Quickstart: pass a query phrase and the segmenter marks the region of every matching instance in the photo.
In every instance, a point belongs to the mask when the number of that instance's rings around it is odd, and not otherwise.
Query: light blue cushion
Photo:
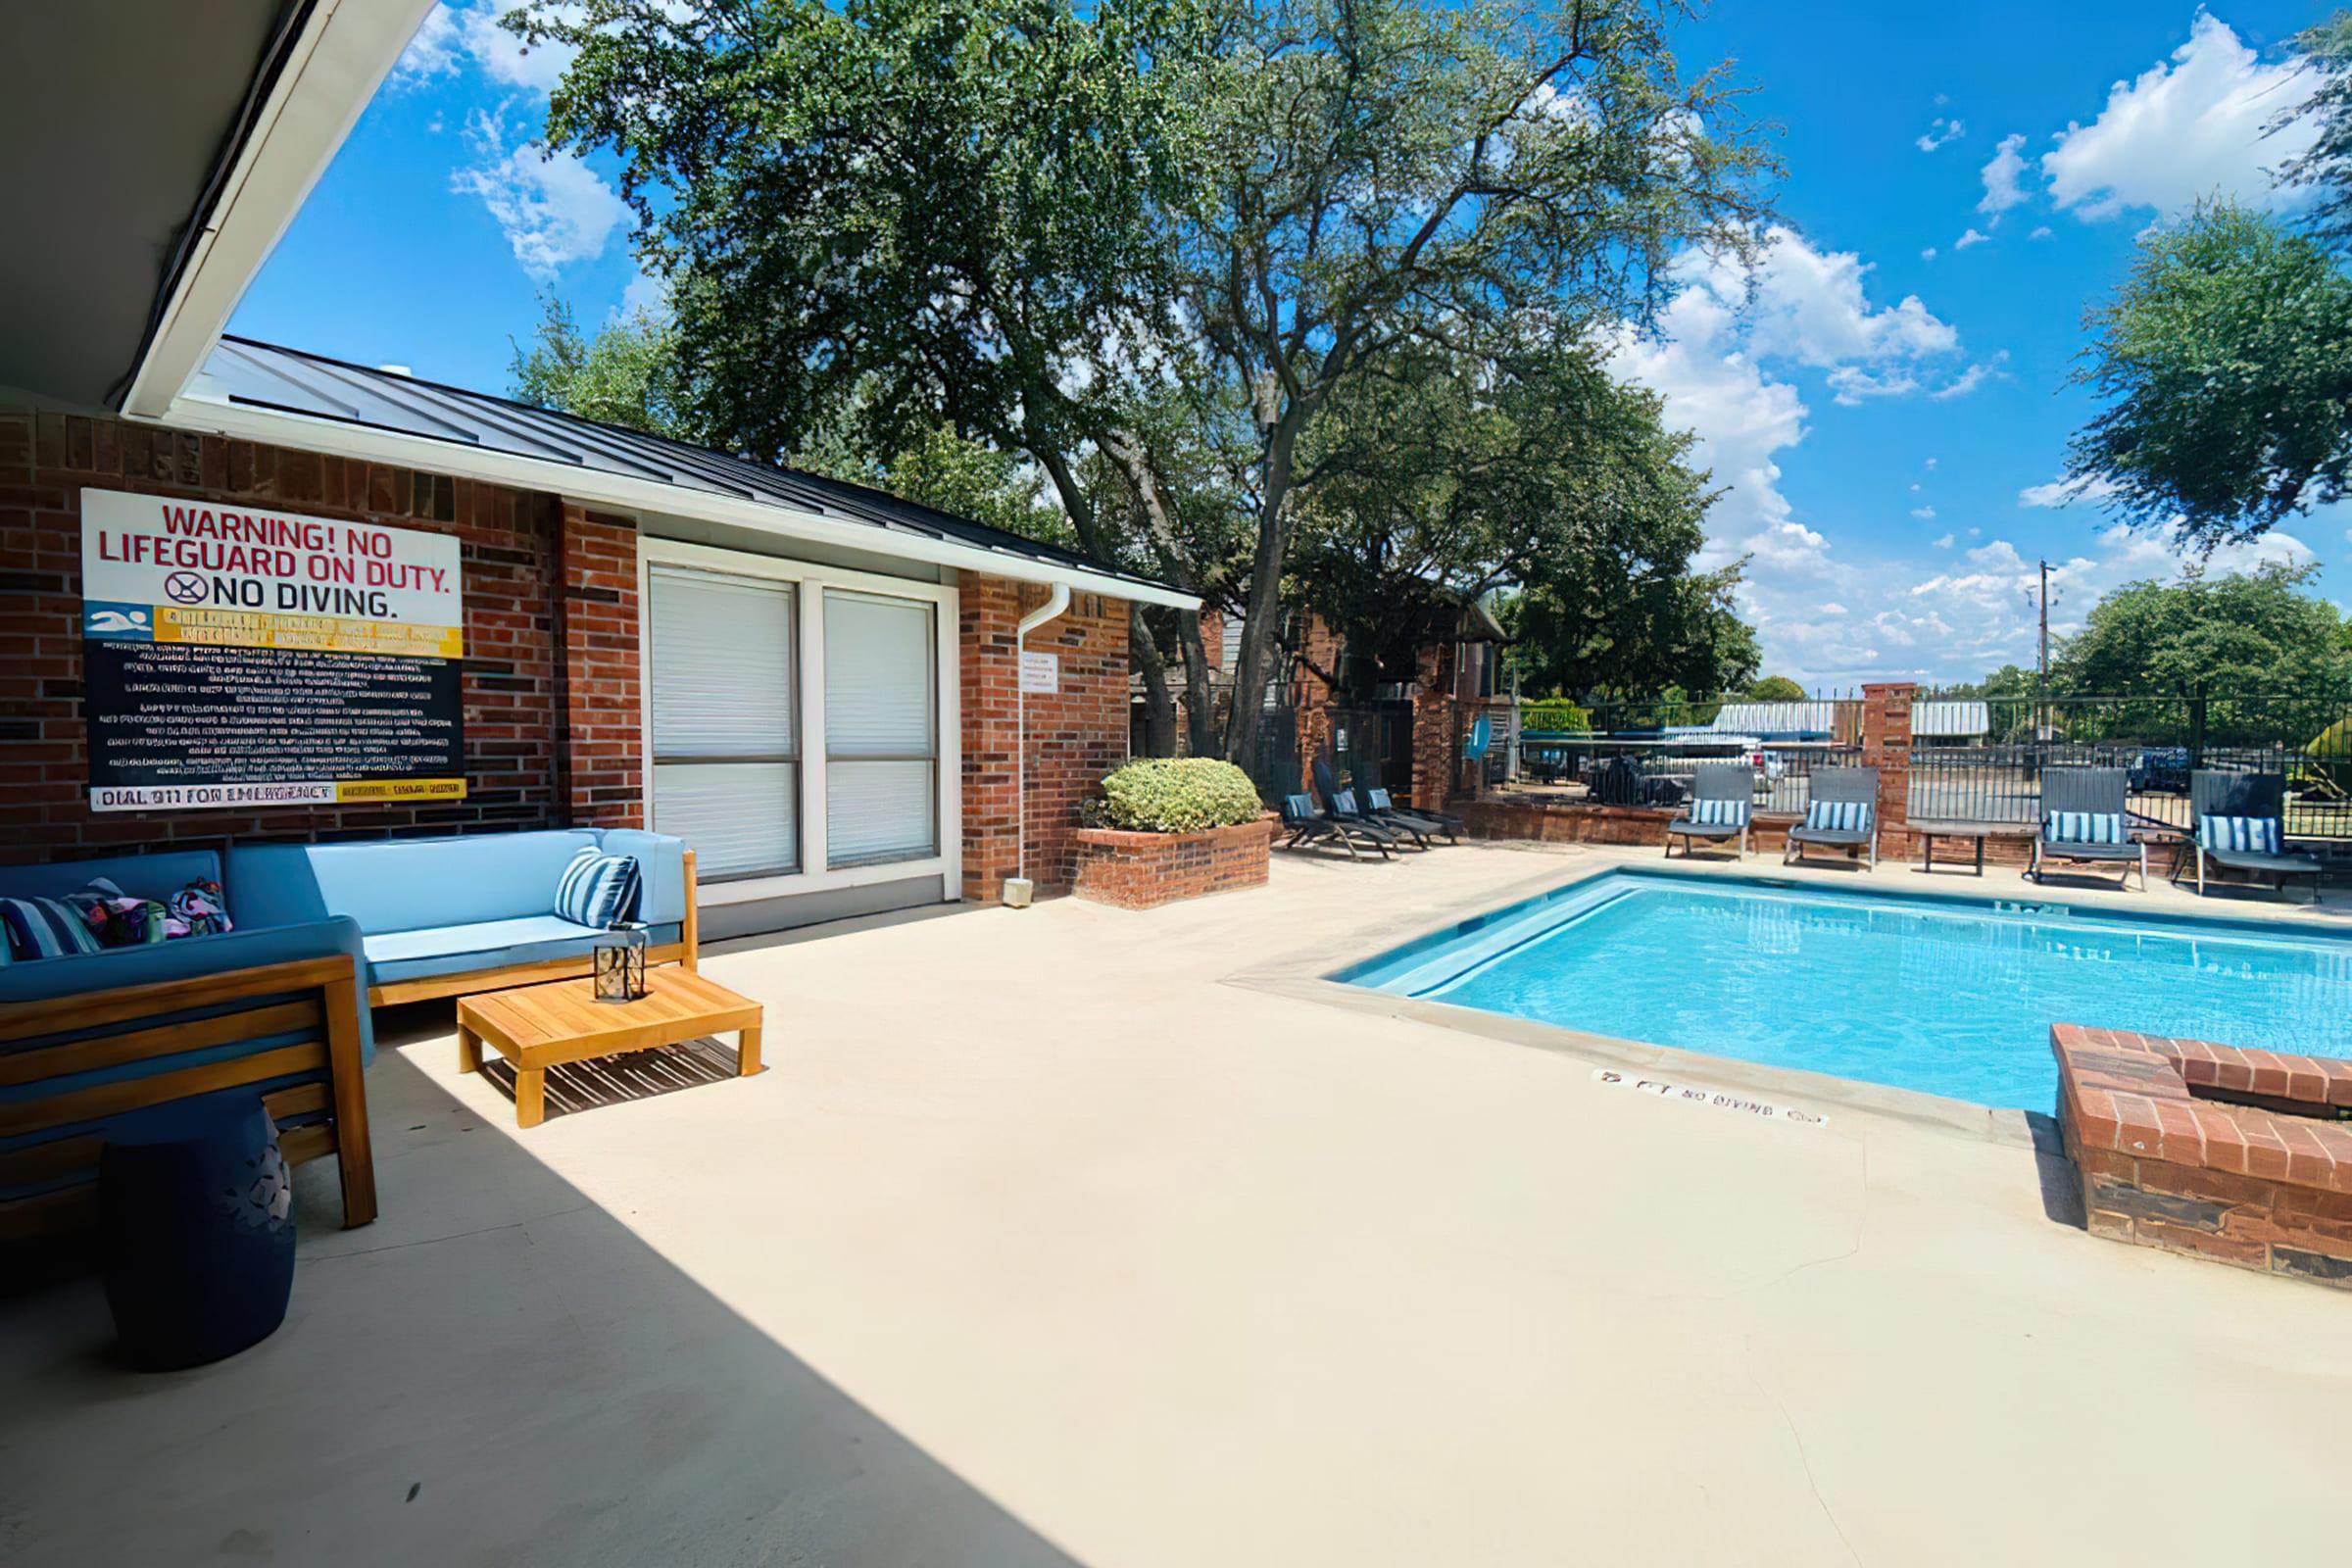
[[[2280,822],[2278,818],[2207,815],[2198,820],[2199,845],[2210,851],[2232,851],[2276,855],[2281,852]]]
[[[470,924],[369,936],[364,941],[373,986],[583,956],[604,933],[548,913]],[[647,936],[654,947],[679,942],[682,928],[674,923],[652,926]]]
[[[2044,842],[2103,845],[2120,845],[2128,841],[2122,815],[2109,812],[2052,811],[2045,814],[2042,837]]]
[[[608,854],[626,856],[638,862],[639,894],[634,919],[652,924],[680,923],[685,918],[684,844],[675,837],[632,829],[603,829],[597,834],[602,847]]]
[[[1804,824],[1809,829],[1848,832],[1858,832],[1867,829],[1871,808],[1869,803],[1859,801],[1845,802],[1815,801],[1809,805]]]

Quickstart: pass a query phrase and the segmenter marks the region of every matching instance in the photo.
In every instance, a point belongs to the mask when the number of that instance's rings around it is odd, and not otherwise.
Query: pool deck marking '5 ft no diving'
[[[1813,1127],[1825,1127],[1828,1123],[1827,1114],[1709,1089],[1689,1086],[1613,1068],[1594,1068],[1592,1080],[1603,1085],[1635,1089],[1660,1099],[1742,1112],[1754,1118]]]

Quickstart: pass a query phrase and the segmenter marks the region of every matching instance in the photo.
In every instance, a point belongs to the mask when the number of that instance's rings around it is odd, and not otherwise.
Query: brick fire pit
[[[2239,1266],[2352,1289],[2352,1122],[2336,1119],[2352,1102],[2352,1061],[2292,1055],[2060,1024],[2051,1033],[2061,1080],[2059,1113],[2066,1152],[2080,1171],[2088,1228],[2094,1235],[2224,1261]]]

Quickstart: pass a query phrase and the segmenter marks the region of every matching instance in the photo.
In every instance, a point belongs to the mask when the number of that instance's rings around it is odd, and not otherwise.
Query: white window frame
[[[796,585],[800,735],[799,871],[699,884],[699,904],[711,906],[937,875],[947,901],[960,900],[961,789],[958,589],[955,585],[911,581],[831,565],[641,535],[637,564],[640,682],[640,751],[644,820],[654,822],[654,771],[652,766],[651,575],[656,564]],[[824,594],[827,588],[926,603],[935,611],[938,854],[928,858],[840,868],[827,866],[824,733]],[[811,746],[821,749],[811,764]]]

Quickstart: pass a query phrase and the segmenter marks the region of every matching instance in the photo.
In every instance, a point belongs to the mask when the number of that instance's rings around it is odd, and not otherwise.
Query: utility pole
[[[2049,592],[2048,585],[2049,564],[2045,558],[2039,561],[2039,629],[2038,675],[2045,684],[2049,673]]]

